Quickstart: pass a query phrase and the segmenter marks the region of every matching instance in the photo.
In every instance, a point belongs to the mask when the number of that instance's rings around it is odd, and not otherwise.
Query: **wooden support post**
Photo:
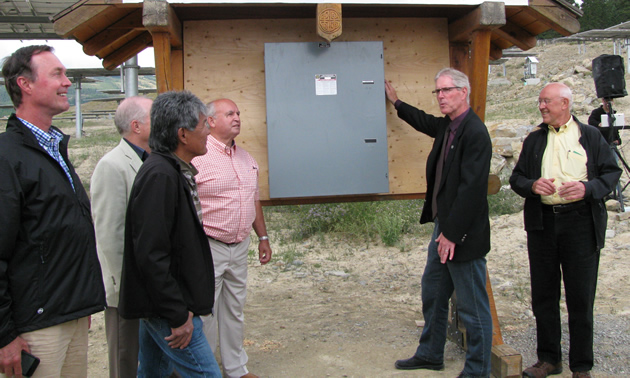
[[[468,65],[470,74],[468,74],[471,86],[470,100],[470,104],[473,110],[480,117],[482,121],[485,120],[486,101],[488,70],[490,47],[491,30],[480,30],[473,33],[471,41],[471,58]]]
[[[171,50],[171,58],[170,63],[171,66],[172,90],[184,90],[184,65],[183,50]]]
[[[152,33],[153,38],[155,61],[156,85],[158,94],[168,91],[173,89],[172,75],[171,70],[171,47],[168,33]]]
[[[495,377],[503,378],[506,377],[521,377],[522,373],[522,356],[514,349],[504,344],[500,345],[495,345],[492,347],[491,366],[491,374]]]
[[[457,305],[457,300],[456,293],[454,293],[451,299],[451,307],[449,312],[450,316],[449,320],[448,335],[451,340],[465,349],[467,345],[467,336],[465,327],[458,316]],[[503,340],[498,319],[492,288],[488,271],[486,271],[486,288],[488,295],[493,324],[493,334],[492,345],[494,346],[503,344]]]
[[[486,271],[486,288],[489,299],[489,304],[493,322],[493,338],[492,345],[501,345],[504,343],[503,340],[499,322],[498,320],[498,316],[492,288],[488,271]]]
[[[155,58],[156,78],[156,84],[158,93],[176,89],[175,83],[183,89],[183,59],[181,53],[172,54],[172,50],[181,50],[183,45],[182,26],[180,21],[172,8],[166,0],[144,0],[143,7],[143,24],[151,34],[153,38],[153,42]],[[174,79],[172,60],[173,57],[177,58],[175,71],[179,76]]]

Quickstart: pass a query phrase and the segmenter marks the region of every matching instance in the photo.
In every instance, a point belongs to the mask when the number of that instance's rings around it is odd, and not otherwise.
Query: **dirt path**
[[[384,247],[380,245],[352,246],[332,240],[308,240],[293,246],[302,257],[287,265],[278,260],[266,267],[251,261],[249,272],[248,302],[246,308],[246,348],[249,355],[249,370],[262,377],[369,377],[456,376],[463,368],[464,352],[451,342],[447,343],[445,360],[446,368],[443,372],[416,371],[412,372],[396,371],[393,366],[394,360],[411,356],[416,348],[420,331],[415,322],[421,320],[420,281],[428,238],[408,238],[404,243],[412,247],[405,252],[395,247]],[[529,275],[521,213],[492,219],[492,251],[488,256],[488,264],[504,342],[523,354],[524,367],[535,362],[534,346],[535,342],[534,320],[529,305]],[[596,366],[594,372],[596,377],[630,375],[630,300],[627,294],[630,268],[627,253],[630,248],[630,226],[627,220],[617,221],[613,212],[608,227],[615,235],[602,252],[596,308]],[[107,377],[107,362],[102,315],[95,316],[90,337],[90,377]],[[565,331],[563,347],[567,356],[566,313],[562,312]],[[562,377],[570,377],[567,363]],[[279,251],[287,246],[273,246]]]

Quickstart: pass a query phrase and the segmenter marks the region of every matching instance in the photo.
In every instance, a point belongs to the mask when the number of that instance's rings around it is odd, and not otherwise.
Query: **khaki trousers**
[[[213,258],[215,274],[215,302],[213,312],[214,316],[203,316],[204,326],[204,332],[212,349],[216,354],[217,339],[218,337],[222,365],[225,376],[230,378],[235,377],[240,377],[248,373],[246,366],[248,357],[243,347],[244,333],[244,308],[246,297],[247,265],[247,256],[250,239],[249,237],[239,243],[228,245],[210,238],[209,241]]]
[[[82,378],[87,377],[88,366],[87,359],[88,337],[88,316],[75,320],[35,331],[24,333],[20,335],[28,344],[32,354],[40,359],[40,363],[32,377],[36,378],[49,377],[57,377]]]

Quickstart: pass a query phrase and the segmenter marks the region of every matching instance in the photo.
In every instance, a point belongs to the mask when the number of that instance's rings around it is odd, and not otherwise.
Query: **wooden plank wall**
[[[264,42],[318,42],[323,41],[316,35],[315,18],[309,19],[188,21],[184,23],[184,87],[197,95],[205,102],[224,97],[235,100],[241,112],[242,129],[236,142],[253,155],[260,165],[260,200],[269,200],[264,63]],[[343,19],[343,35],[333,41],[383,41],[384,49],[385,76],[395,87],[402,100],[434,114],[440,114],[435,97],[430,93],[434,88],[434,75],[449,64],[448,28],[446,19],[429,19],[403,18],[399,19]],[[426,159],[431,147],[432,139],[417,132],[405,123],[399,120],[392,105],[387,104],[387,122],[390,195],[426,193],[425,170]]]

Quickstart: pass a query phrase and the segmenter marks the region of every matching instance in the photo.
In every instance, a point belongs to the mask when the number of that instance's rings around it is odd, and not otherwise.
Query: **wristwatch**
[[[269,240],[269,237],[265,235],[266,236],[262,236],[257,239],[260,241]]]

